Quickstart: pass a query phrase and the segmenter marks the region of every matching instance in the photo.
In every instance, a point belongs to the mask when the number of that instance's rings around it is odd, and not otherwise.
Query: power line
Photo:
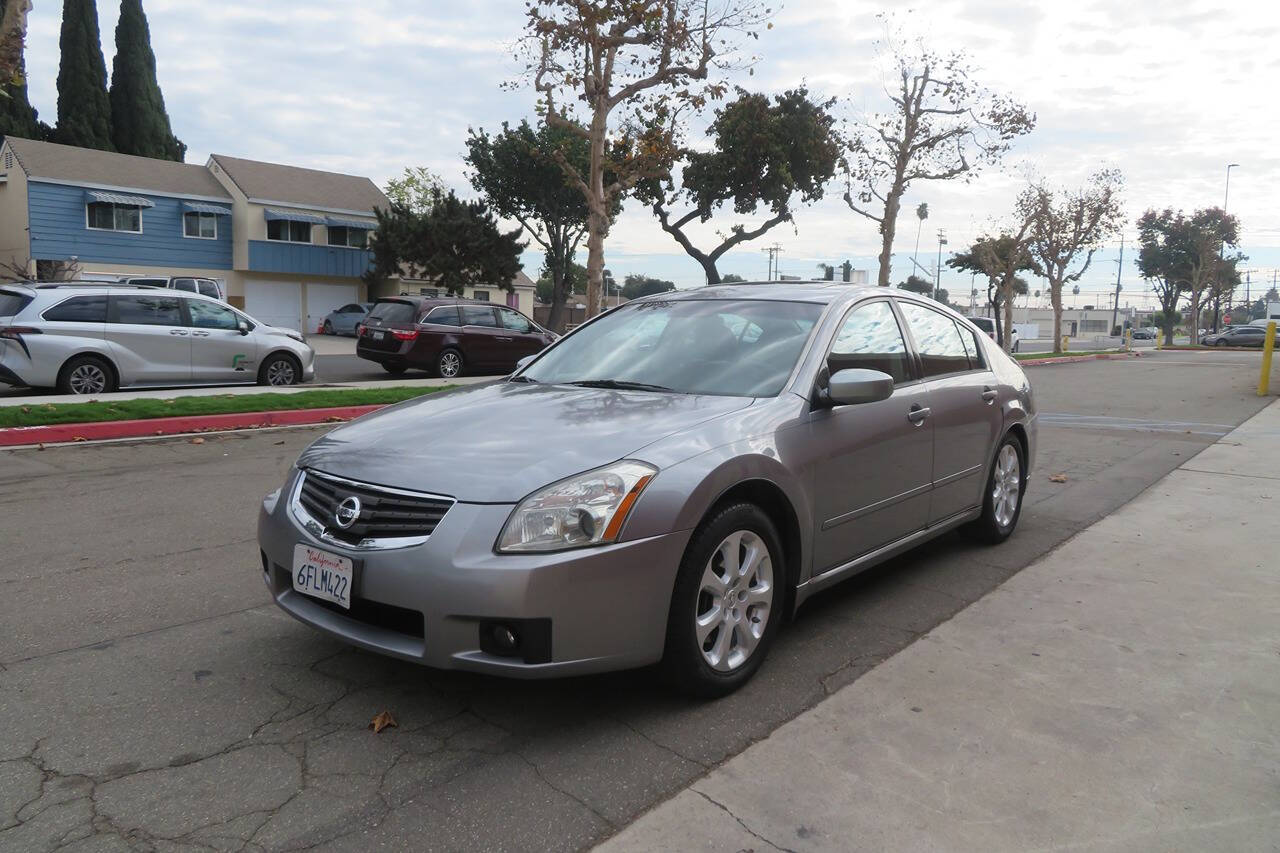
[[[778,255],[785,251],[780,244],[776,243],[761,250],[761,251],[768,254],[769,267],[766,281],[773,281],[778,271]]]

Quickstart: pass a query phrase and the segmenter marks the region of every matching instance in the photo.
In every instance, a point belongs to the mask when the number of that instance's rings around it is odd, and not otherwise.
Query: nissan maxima
[[[357,647],[431,666],[526,678],[570,675],[658,664],[679,688],[704,697],[728,694],[756,673],[787,616],[814,593],[953,528],[993,545],[1015,531],[1035,450],[1036,420],[1032,389],[1022,369],[968,321],[936,302],[902,292],[834,283],[713,286],[635,300],[596,318],[526,361],[506,379],[432,395],[393,406],[333,430],[304,450],[282,488],[265,498],[258,521],[263,578],[278,605],[301,621]]]

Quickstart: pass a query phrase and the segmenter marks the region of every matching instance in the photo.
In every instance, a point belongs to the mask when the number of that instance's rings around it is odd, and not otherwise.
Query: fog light
[[[491,633],[493,639],[498,648],[506,652],[511,652],[516,650],[519,645],[519,639],[516,633],[506,625],[498,624],[493,626]]]

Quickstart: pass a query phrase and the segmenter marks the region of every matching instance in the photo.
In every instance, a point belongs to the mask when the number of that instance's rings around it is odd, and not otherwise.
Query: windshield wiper
[[[582,387],[618,390],[629,390],[663,392],[674,392],[674,389],[665,386],[625,380],[607,379],[594,379],[569,382],[564,384]]]
[[[530,383],[535,384],[539,381],[523,375],[518,376],[509,377],[508,381],[514,383],[518,382],[521,383]]]

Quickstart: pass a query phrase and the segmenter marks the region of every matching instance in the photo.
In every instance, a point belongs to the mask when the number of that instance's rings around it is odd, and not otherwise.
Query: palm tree
[[[919,267],[917,258],[923,223],[928,217],[928,203],[922,202],[916,207],[916,214],[918,218],[918,225],[917,238],[915,248],[913,255],[913,265],[916,269]]]

